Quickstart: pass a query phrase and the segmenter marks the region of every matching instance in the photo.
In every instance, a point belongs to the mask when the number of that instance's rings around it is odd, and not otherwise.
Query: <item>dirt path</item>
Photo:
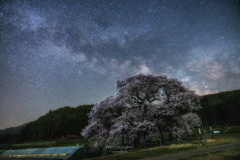
[[[155,157],[143,159],[146,160],[175,160],[184,158],[188,158],[193,156],[198,155],[206,154],[214,152],[221,151],[229,149],[240,148],[240,143],[233,143],[229,144],[218,146],[213,147],[204,149],[190,151],[184,152],[168,155]]]

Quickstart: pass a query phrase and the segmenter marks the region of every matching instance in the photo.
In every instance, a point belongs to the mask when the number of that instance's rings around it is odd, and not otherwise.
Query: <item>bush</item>
[[[84,147],[79,149],[77,152],[76,151],[72,157],[70,157],[70,160],[77,160],[81,159],[90,158],[98,157],[103,155],[103,150],[102,148],[97,150],[92,151],[90,150],[89,149],[88,145],[84,145]]]
[[[231,127],[228,131],[228,133],[240,133],[240,126],[233,126],[235,127]]]

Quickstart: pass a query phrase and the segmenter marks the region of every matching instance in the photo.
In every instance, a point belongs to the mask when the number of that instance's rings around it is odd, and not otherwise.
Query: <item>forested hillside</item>
[[[222,125],[240,125],[240,90],[236,90],[232,91],[222,92],[221,93],[206,95],[202,97],[201,101],[202,109],[200,113],[202,119],[203,125],[203,126]]]
[[[23,128],[20,134],[10,135],[3,135],[0,131],[0,144],[5,143],[11,143],[40,140],[58,139],[69,134],[72,135],[79,135],[81,130],[87,125],[88,121],[87,115],[90,111],[93,105],[81,105],[75,108],[71,107],[65,107],[52,111],[51,110],[45,115],[40,117],[38,120],[28,123],[28,125]],[[201,98],[201,102],[202,108],[199,113],[202,119],[203,126],[226,125],[240,125],[240,90],[236,90],[234,91],[230,91],[218,93],[216,94],[206,95]]]
[[[69,134],[72,135],[80,135],[80,131],[86,126],[88,122],[88,118],[87,115],[92,107],[92,105],[82,105],[75,108],[69,107],[60,108],[56,110],[52,111],[51,110],[45,115],[41,117],[37,120],[30,123],[24,128],[23,129],[20,134],[18,140],[20,142],[36,140],[58,139]]]

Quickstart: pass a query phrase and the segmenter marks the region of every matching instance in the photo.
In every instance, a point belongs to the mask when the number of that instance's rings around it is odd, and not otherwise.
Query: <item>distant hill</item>
[[[200,113],[203,123],[204,126],[219,125],[240,125],[240,90],[236,90],[232,91],[229,91],[213,94],[202,96],[201,103],[202,109]]]
[[[60,139],[62,136],[71,135],[76,135],[80,136],[80,133],[83,128],[88,124],[88,117],[87,115],[90,111],[93,105],[81,105],[75,108],[66,106],[67,107],[60,108],[56,110],[51,111],[51,110],[45,115],[40,117],[38,120],[31,122],[24,127],[20,133],[18,137],[18,141],[21,142],[36,140]]]
[[[63,136],[70,135],[80,135],[81,130],[88,124],[88,117],[87,115],[90,111],[93,105],[81,105],[75,108],[66,106],[49,112],[41,117],[35,121],[16,127],[9,128],[4,130],[0,131],[0,143],[7,143],[16,142],[20,142],[40,140],[59,139]],[[206,95],[201,97],[201,104],[202,108],[199,114],[201,117],[203,126],[224,125],[240,125],[240,90],[235,90],[233,91],[228,91],[214,94]],[[20,134],[16,136],[11,134],[15,134],[18,133]]]
[[[217,93],[213,94],[210,94],[202,96],[203,100],[203,102],[207,102],[214,105],[222,103],[228,99],[229,101],[230,99],[235,100],[236,98],[240,98],[240,88],[239,90],[227,91]]]
[[[28,123],[18,126],[14,127],[6,128],[2,130],[0,130],[0,132],[2,135],[11,134],[19,134],[21,131]]]

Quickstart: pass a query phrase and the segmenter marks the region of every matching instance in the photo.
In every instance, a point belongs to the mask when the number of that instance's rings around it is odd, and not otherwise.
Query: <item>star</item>
[[[0,122],[0,129],[7,127],[20,125],[35,120],[42,115],[60,107],[67,106],[75,107],[82,104],[93,104],[116,92],[115,83],[119,79],[137,74],[158,74],[178,79],[188,88],[200,95],[229,90],[239,89],[240,83],[240,46],[240,32],[239,1],[179,1],[175,0],[163,1],[147,0],[139,2],[135,1],[113,1],[109,0],[89,1],[62,0],[56,1],[51,0],[41,1],[34,0],[14,1],[3,0],[0,5]]]

